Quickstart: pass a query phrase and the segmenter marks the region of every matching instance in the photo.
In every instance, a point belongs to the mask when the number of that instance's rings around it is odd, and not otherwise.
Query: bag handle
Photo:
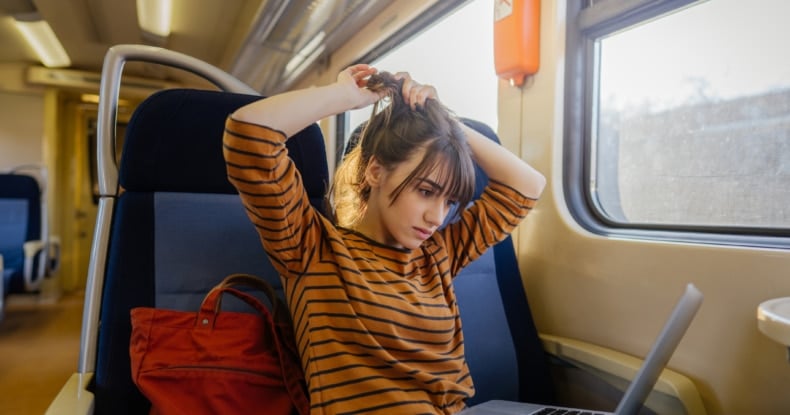
[[[287,390],[295,407],[301,415],[306,415],[309,411],[309,400],[303,387],[304,381],[304,375],[300,364],[296,363],[300,361],[293,336],[293,330],[289,313],[286,306],[276,294],[273,288],[268,282],[250,274],[232,274],[226,277],[207,294],[201,306],[196,323],[198,327],[214,328],[216,317],[220,314],[222,294],[228,293],[240,299],[257,310],[273,329],[271,334],[275,344],[282,375]],[[272,313],[260,300],[253,296],[235,288],[239,286],[246,286],[260,290],[268,297],[273,309]]]
[[[223,279],[214,289],[222,289],[239,286],[245,286],[262,291],[267,297],[273,309],[272,313],[275,322],[289,324],[291,323],[289,312],[283,301],[277,296],[273,287],[266,281],[256,276],[248,274],[232,274]],[[222,297],[219,296],[214,310],[215,314],[220,312]],[[251,305],[257,309],[256,305],[250,304]]]

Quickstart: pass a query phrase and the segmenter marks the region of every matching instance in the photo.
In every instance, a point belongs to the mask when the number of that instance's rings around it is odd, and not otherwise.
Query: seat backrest
[[[453,283],[459,305],[464,335],[465,354],[475,386],[475,396],[467,402],[470,406],[494,399],[551,404],[555,399],[548,361],[532,317],[519,268],[512,238],[509,236],[461,271],[455,278]],[[499,144],[499,137],[488,125],[472,119],[462,118],[463,123]],[[479,198],[488,182],[487,175],[476,164],[476,187],[473,200]],[[364,123],[353,130],[345,151],[345,155],[358,143]],[[446,217],[453,218],[454,214],[450,212]]]
[[[41,236],[42,213],[41,208],[41,192],[39,184],[36,178],[25,174],[8,173],[0,175],[0,253],[3,257],[4,265],[3,273],[4,295],[12,293],[25,291],[24,272],[25,255],[23,248],[25,242],[39,240]]]
[[[129,346],[131,327],[129,313],[133,307],[152,306],[184,310],[196,310],[207,291],[228,274],[239,272],[259,275],[281,291],[281,282],[266,256],[257,234],[242,205],[235,188],[228,182],[222,151],[222,138],[226,117],[236,109],[262,97],[235,93],[182,89],[160,91],[147,99],[136,109],[127,127],[120,169],[119,182],[122,189],[113,209],[101,306],[95,374],[91,388],[95,394],[96,414],[146,413],[150,405],[133,384],[130,369]],[[317,125],[312,125],[287,141],[288,152],[302,175],[308,194],[316,207],[321,208],[328,179],[324,140]]]
[[[495,399],[554,404],[554,392],[547,358],[534,323],[520,272],[512,238],[508,237],[458,273],[453,283],[458,300],[463,327],[466,357],[475,384],[476,395],[468,402],[472,405]],[[463,117],[462,122],[495,142],[500,143],[498,136],[488,125]],[[483,170],[476,166],[476,185],[475,198],[479,197],[489,181]]]

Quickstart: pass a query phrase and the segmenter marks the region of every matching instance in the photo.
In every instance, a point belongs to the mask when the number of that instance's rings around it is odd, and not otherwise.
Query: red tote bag
[[[130,348],[133,380],[140,390],[152,403],[151,414],[163,415],[186,414],[192,415],[241,414],[297,414],[306,415],[309,411],[309,402],[304,389],[304,375],[298,359],[288,310],[268,283],[256,277],[245,274],[234,274],[226,278],[207,294],[198,312],[187,312],[145,307],[134,308],[131,312],[132,330]],[[222,294],[230,294],[251,305],[258,313],[221,311]],[[272,305],[273,312],[256,298],[235,288],[245,286],[261,290],[266,294]]]

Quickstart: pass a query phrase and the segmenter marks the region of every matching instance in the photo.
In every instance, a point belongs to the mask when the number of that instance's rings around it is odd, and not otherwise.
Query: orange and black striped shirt
[[[501,183],[491,181],[481,197],[464,212],[460,220],[437,232],[417,250],[399,249],[383,245],[349,229],[337,227],[311,207],[297,170],[288,156],[283,133],[269,128],[228,118],[224,138],[224,151],[229,179],[238,190],[251,220],[257,229],[266,252],[281,276],[295,328],[295,334],[307,380],[312,414],[452,414],[464,408],[466,399],[475,392],[465,359],[460,317],[451,280],[461,269],[511,232],[536,202]]]

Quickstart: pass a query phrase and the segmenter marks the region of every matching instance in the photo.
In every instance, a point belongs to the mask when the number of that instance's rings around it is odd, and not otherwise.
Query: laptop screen
[[[658,337],[634,380],[629,386],[615,411],[615,415],[627,415],[636,414],[653,388],[660,375],[689,326],[701,304],[703,296],[699,290],[692,284],[688,284],[684,293]]]

